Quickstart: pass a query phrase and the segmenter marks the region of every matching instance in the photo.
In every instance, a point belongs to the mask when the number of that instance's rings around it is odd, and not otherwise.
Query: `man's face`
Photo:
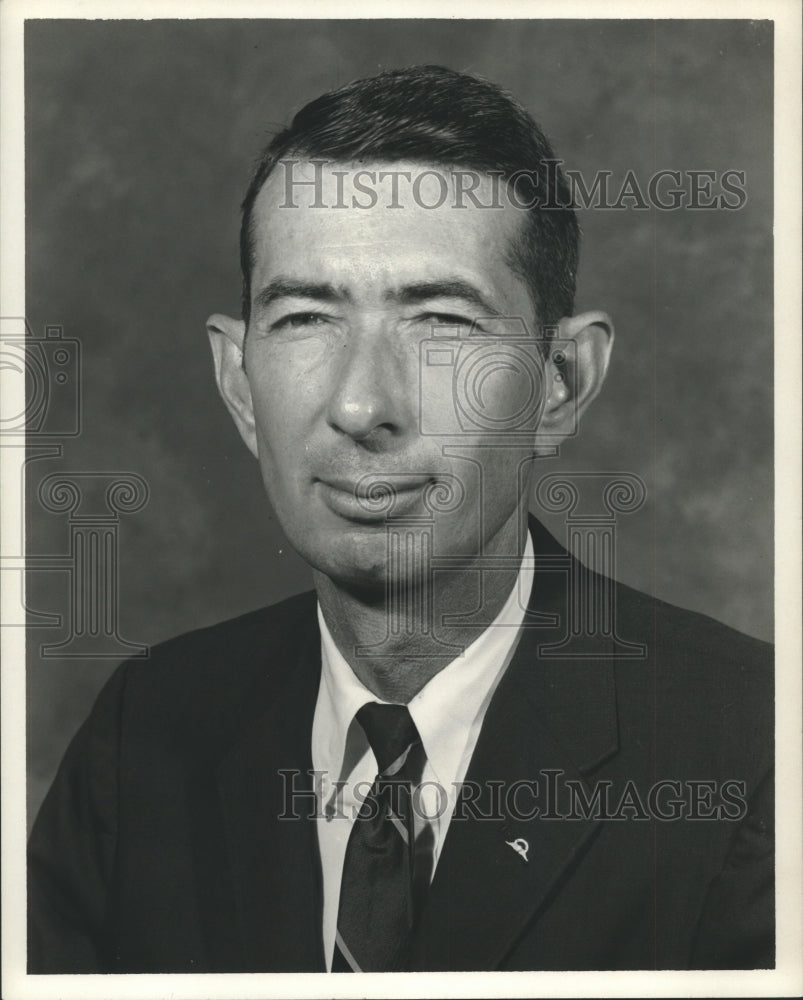
[[[286,206],[286,173],[280,164],[260,192],[253,210],[254,262],[251,279],[251,312],[244,357],[254,416],[255,445],[266,489],[289,541],[312,566],[345,585],[384,586],[388,567],[387,528],[403,519],[407,532],[433,526],[433,556],[473,556],[517,552],[518,531],[526,511],[527,464],[535,435],[513,434],[503,446],[487,430],[504,427],[511,415],[536,409],[542,386],[532,363],[522,379],[521,363],[537,357],[536,320],[527,286],[506,261],[525,219],[512,205],[493,210],[470,203],[456,209],[450,173],[443,171],[451,193],[439,209],[440,180],[425,176],[417,189],[401,178],[396,208],[382,192],[374,208],[315,208],[313,187],[294,187],[292,208]],[[410,164],[343,166],[323,169],[323,204],[367,203],[366,195],[352,186],[358,169],[410,171],[413,180],[427,168]],[[476,320],[484,354],[474,366],[469,394],[481,411],[481,422],[464,421],[455,392],[454,363]],[[502,321],[507,316],[525,320],[532,344],[510,351],[503,348],[522,327]],[[477,191],[482,206],[494,201],[489,177]],[[313,180],[311,164],[295,164],[294,180]],[[389,512],[379,483],[388,483],[396,493]],[[487,362],[499,343],[498,363]]]

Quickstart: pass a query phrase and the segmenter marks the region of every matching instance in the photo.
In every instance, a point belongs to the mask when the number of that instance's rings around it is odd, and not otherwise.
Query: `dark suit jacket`
[[[515,969],[602,970],[770,966],[774,965],[772,826],[772,674],[770,648],[704,617],[675,608],[623,586],[615,587],[616,633],[621,640],[644,644],[647,656],[631,658],[613,634],[587,658],[562,659],[542,647],[559,642],[567,630],[567,577],[554,569],[566,554],[534,521],[537,562],[532,611],[515,656],[493,697],[467,776],[482,791],[461,819],[453,819],[413,944],[413,970]],[[322,971],[321,878],[310,795],[295,797],[297,819],[286,818],[289,787],[303,793],[311,788],[310,732],[321,668],[314,594],[304,594],[267,609],[174,639],[154,649],[150,661],[129,661],[115,672],[69,749],[32,832],[29,864],[30,972]],[[697,818],[662,819],[675,797]],[[649,802],[649,789],[660,779],[679,781]],[[527,861],[508,845],[520,837],[529,844]],[[589,808],[566,796],[581,787]],[[610,793],[606,809],[593,796]],[[727,816],[707,818],[718,805]]]

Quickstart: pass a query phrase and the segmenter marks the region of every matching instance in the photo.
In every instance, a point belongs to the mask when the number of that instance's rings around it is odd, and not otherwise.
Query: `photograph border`
[[[404,13],[386,3],[351,2],[348,14],[329,0],[290,4],[247,2],[106,2],[77,0],[70,5],[42,0],[4,0],[0,8],[2,160],[0,178],[0,244],[3,250],[0,280],[0,316],[25,316],[24,201],[23,27],[25,19],[160,18],[383,18],[448,17],[571,18],[770,19],[775,21],[775,429],[775,545],[777,826],[779,833],[776,864],[777,968],[755,971],[406,973],[359,974],[358,979],[312,974],[29,976],[25,971],[25,631],[3,615],[2,635],[2,862],[2,995],[9,1000],[45,1000],[49,997],[102,998],[288,997],[607,996],[777,996],[803,993],[803,879],[801,807],[801,558],[801,384],[801,244],[799,220],[801,216],[801,30],[797,0],[715,3],[652,1],[648,4],[585,2],[444,3],[434,0],[404,4]],[[19,490],[23,448],[3,445],[0,466],[0,491]],[[0,536],[4,550],[22,527],[8,518],[8,504],[3,504]],[[20,412],[19,383],[1,372],[2,388]],[[9,574],[3,574],[3,612],[13,607]]]

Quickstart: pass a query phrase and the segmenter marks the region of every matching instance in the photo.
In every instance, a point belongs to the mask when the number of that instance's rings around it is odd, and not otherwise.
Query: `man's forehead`
[[[314,259],[339,255],[344,263],[358,254],[374,256],[376,267],[397,266],[402,257],[426,259],[460,254],[484,268],[508,267],[511,248],[525,222],[524,214],[508,202],[502,180],[481,172],[461,172],[458,168],[408,162],[345,163],[291,159],[281,161],[267,179],[256,200],[250,226],[256,261],[305,248]]]

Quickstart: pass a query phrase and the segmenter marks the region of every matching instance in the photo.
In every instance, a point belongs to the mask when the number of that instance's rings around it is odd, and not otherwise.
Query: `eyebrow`
[[[309,282],[283,278],[277,278],[268,283],[254,298],[254,306],[258,308],[265,308],[278,299],[287,297],[312,299],[317,301],[330,302],[351,301],[351,296],[346,288],[337,288],[330,284]]]
[[[461,299],[473,305],[485,314],[499,315],[499,310],[492,305],[474,285],[462,279],[456,278],[447,279],[413,284],[388,293],[387,298],[405,305],[411,305],[438,298],[454,298]]]
[[[499,310],[491,304],[475,286],[461,278],[447,278],[429,282],[418,282],[387,291],[384,299],[404,305],[413,305],[439,298],[452,298],[461,299],[473,305],[486,315],[500,315]],[[269,282],[254,298],[254,308],[265,308],[281,298],[304,298],[327,303],[352,302],[353,298],[346,287],[323,283],[310,282],[280,277]]]

